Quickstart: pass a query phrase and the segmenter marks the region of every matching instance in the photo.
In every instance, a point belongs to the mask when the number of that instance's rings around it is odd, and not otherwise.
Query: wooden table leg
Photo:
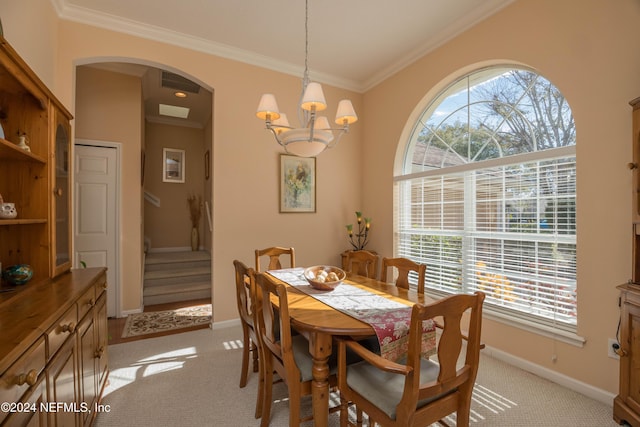
[[[332,335],[315,332],[310,335],[309,344],[309,350],[313,360],[312,374],[313,378],[312,383],[312,405],[314,421],[314,426],[319,427],[325,427],[328,425],[329,405],[329,378],[330,370],[328,364],[328,360],[332,352]]]

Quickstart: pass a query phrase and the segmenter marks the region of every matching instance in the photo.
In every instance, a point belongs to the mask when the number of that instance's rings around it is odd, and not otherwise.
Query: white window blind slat
[[[477,72],[455,83],[427,108],[411,138],[405,160],[405,174],[395,177],[395,247],[398,255],[426,264],[426,288],[447,293],[482,291],[488,295],[484,305],[539,323],[559,325],[560,329],[575,330],[577,320],[576,245],[576,179],[575,128],[568,104],[553,85],[535,73],[519,70],[502,71],[492,68]],[[539,115],[544,105],[553,105],[553,99],[538,100],[547,93],[553,93],[559,106]]]

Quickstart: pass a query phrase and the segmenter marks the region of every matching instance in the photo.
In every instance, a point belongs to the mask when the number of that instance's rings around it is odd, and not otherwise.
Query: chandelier
[[[256,113],[257,117],[265,121],[266,128],[272,132],[276,140],[284,149],[287,153],[302,157],[312,157],[318,155],[326,149],[334,147],[342,135],[348,133],[349,125],[358,120],[356,113],[350,100],[344,99],[339,102],[335,119],[335,123],[341,127],[331,128],[327,117],[316,113],[326,109],[327,106],[322,88],[319,83],[310,81],[308,73],[308,0],[305,1],[305,67],[302,82],[302,92],[299,104],[298,117],[302,127],[296,128],[289,125],[286,114],[280,112],[274,95],[269,93],[263,94]],[[334,139],[334,131],[337,131],[337,135]]]

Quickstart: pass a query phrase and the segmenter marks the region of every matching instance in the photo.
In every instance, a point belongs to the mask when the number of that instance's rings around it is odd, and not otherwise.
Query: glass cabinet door
[[[71,180],[70,161],[70,123],[58,110],[56,116],[55,135],[52,166],[53,172],[53,192],[52,215],[53,219],[51,223],[52,229],[52,276],[56,276],[70,269],[71,265],[71,253],[70,198]]]

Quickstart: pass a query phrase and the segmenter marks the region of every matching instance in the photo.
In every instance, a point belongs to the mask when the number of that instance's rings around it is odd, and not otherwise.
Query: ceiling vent
[[[162,87],[169,88],[175,90],[197,94],[199,92],[200,86],[197,84],[179,75],[166,71],[162,71],[162,76],[161,83]]]

